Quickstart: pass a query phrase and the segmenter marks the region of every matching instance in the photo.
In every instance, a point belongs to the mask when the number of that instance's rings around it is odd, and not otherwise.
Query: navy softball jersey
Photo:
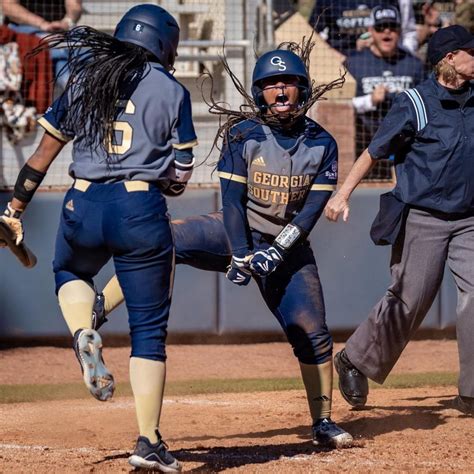
[[[321,203],[321,196],[328,197],[337,186],[337,146],[334,138],[318,124],[305,116],[290,132],[273,129],[249,120],[240,123],[231,130],[228,141],[218,165],[218,172],[222,185],[222,193],[226,224],[234,255],[244,255],[252,249],[252,244],[249,239],[247,229],[275,237],[290,221],[310,233],[322,210]]]
[[[111,182],[126,180],[139,180],[154,182],[164,178],[175,156],[175,150],[182,150],[191,148],[197,144],[196,136],[193,125],[189,92],[170,74],[158,63],[149,63],[142,76],[131,82],[129,91],[124,91],[125,98],[117,105],[117,115],[114,127],[114,141],[109,149],[111,162],[106,162],[107,155],[98,143],[92,154],[90,147],[84,145],[84,137],[79,130],[65,130],[61,122],[68,109],[68,98],[64,95],[53,104],[39,120],[39,124],[60,140],[68,141],[76,137],[73,147],[73,162],[69,170],[72,177],[94,181]]]

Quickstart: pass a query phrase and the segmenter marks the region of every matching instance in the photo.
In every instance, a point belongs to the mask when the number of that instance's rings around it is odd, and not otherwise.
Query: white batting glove
[[[22,211],[15,210],[11,207],[11,203],[8,203],[3,215],[0,216],[0,220],[4,223],[11,229],[14,234],[15,238],[15,243],[17,246],[23,241],[24,237],[23,225],[21,219]],[[3,240],[1,246],[5,246]]]

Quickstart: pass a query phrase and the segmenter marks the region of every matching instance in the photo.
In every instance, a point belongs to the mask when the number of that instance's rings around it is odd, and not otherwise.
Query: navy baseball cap
[[[427,57],[432,65],[436,65],[440,60],[444,58],[447,53],[462,49],[474,48],[474,36],[466,30],[463,26],[457,25],[453,25],[437,30],[430,39],[428,45]]]
[[[392,6],[377,6],[372,9],[371,14],[371,20],[370,22],[371,26],[381,25],[385,25],[389,24],[399,26],[401,25],[401,21],[400,14],[397,8]]]

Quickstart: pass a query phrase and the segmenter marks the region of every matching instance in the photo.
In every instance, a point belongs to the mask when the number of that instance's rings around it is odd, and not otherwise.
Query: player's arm
[[[38,122],[46,130],[37,148],[19,172],[14,188],[13,196],[0,219],[0,240],[9,247],[25,266],[33,266],[22,243],[24,236],[22,221],[22,214],[33,197],[45,176],[51,164],[58,155],[66,143],[70,139],[61,128],[60,124],[67,110],[67,100],[64,96],[59,99],[49,108],[44,116],[40,118]]]
[[[58,155],[65,144],[73,138],[73,133],[64,129],[62,125],[67,114],[69,101],[67,94],[64,94],[53,103],[53,104],[37,122],[46,130],[37,148],[20,171],[15,185],[13,199],[9,204],[16,211],[21,212],[25,209],[44,178],[51,164]]]
[[[414,110],[410,103],[407,95],[403,93],[396,97],[392,106],[373,138],[367,149],[363,151],[352,167],[345,181],[335,195],[329,200],[324,212],[327,219],[333,221],[337,221],[341,213],[344,221],[347,221],[350,212],[349,201],[351,195],[362,179],[366,176],[376,163],[378,159],[387,158],[406,145],[413,138],[416,129],[415,122],[416,119]]]
[[[250,231],[246,213],[247,199],[247,168],[242,156],[243,145],[232,140],[232,136],[229,134],[218,164],[218,175],[220,179],[224,224],[232,249],[232,259],[231,264],[226,275],[229,280],[238,285],[245,285],[249,283],[251,276],[248,265],[250,250]]]
[[[190,96],[188,91],[183,86],[182,91],[183,93],[177,114],[177,118],[172,130],[172,144],[174,153],[174,157],[168,172],[168,178],[169,182],[163,193],[168,196],[177,196],[183,193],[192,175],[195,161],[194,158],[193,149],[198,143],[192,120],[192,112]]]
[[[48,133],[45,133],[38,147],[20,171],[15,184],[13,196],[0,219],[0,246],[7,246],[25,267],[33,267],[36,263],[36,257],[23,242],[24,238],[23,226],[21,217],[32,197],[44,178],[49,167],[64,146],[64,142],[60,141]]]
[[[15,184],[13,197],[11,201],[11,207],[16,210],[21,212],[25,209],[44,178],[51,164],[58,155],[66,143],[58,139],[47,132],[45,132],[37,148],[25,164],[20,171]]]
[[[282,230],[276,237],[270,248],[266,250],[256,252],[253,257],[250,264],[253,271],[261,276],[267,275],[275,270],[285,259],[294,246],[306,239],[321,215],[332,193],[336,188],[337,180],[337,165],[338,157],[337,144],[332,138],[328,145],[320,167],[316,176],[315,176],[310,189],[304,203],[296,216]]]

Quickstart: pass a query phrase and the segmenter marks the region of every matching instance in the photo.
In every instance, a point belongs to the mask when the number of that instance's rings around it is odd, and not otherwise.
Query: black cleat
[[[101,401],[106,401],[112,398],[115,387],[114,378],[105,365],[102,355],[102,341],[100,336],[94,329],[81,329],[75,332],[73,347],[77,358],[80,364],[84,381],[91,394],[97,399]]]
[[[103,293],[96,293],[95,300],[93,308],[92,317],[92,328],[97,331],[104,323],[108,321],[105,314],[105,299]]]
[[[356,368],[348,359],[344,349],[343,349],[334,356],[334,364],[339,377],[339,390],[344,399],[351,405],[357,408],[361,408],[365,406],[369,390],[367,377]]]
[[[149,439],[143,436],[139,436],[133,454],[129,457],[128,461],[132,466],[143,469],[152,470],[157,470],[163,472],[181,472],[181,464],[169,453],[167,444],[161,439],[161,436],[157,429],[158,442],[155,444],[150,443]]]
[[[345,431],[329,418],[324,418],[319,420],[312,426],[313,440],[314,445],[337,448],[342,448],[351,447],[353,443],[353,438],[349,433]]]

